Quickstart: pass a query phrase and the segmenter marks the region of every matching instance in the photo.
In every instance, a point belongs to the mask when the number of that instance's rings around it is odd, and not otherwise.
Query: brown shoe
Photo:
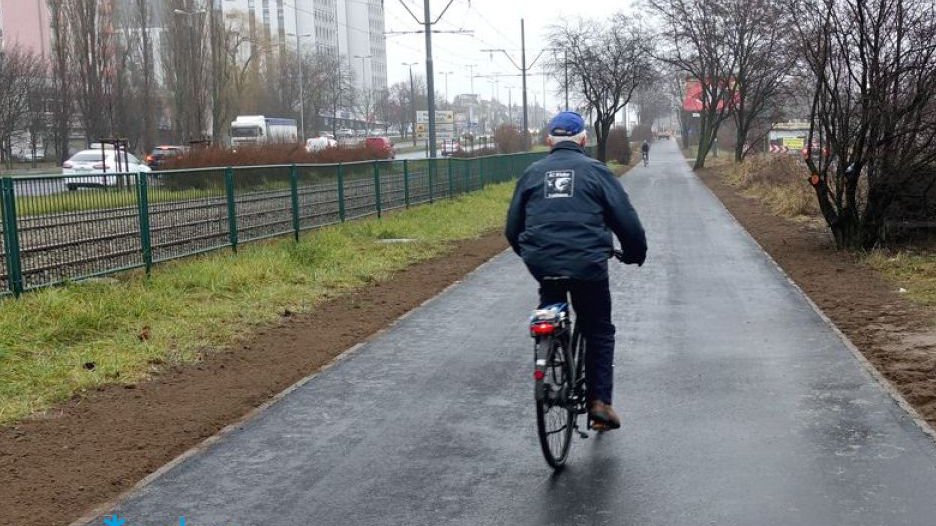
[[[592,421],[592,428],[598,431],[605,431],[620,428],[621,422],[618,416],[611,406],[599,400],[592,401],[589,415]]]

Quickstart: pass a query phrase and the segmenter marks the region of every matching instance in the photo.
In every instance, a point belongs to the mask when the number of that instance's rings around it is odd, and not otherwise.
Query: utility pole
[[[435,20],[431,20],[430,0],[424,0],[424,19],[420,21],[404,0],[399,0],[401,4],[415,21],[424,27],[423,31],[425,35],[426,49],[426,61],[427,83],[429,143],[429,154],[431,158],[437,157],[436,133],[435,122],[434,77],[432,51],[432,42],[431,38],[433,31],[431,27],[440,21],[455,0],[450,0],[441,13]],[[441,33],[458,33],[471,34],[471,31],[458,30],[454,31],[435,31]]]
[[[480,51],[492,53],[497,52],[504,54],[510,61],[522,74],[523,94],[523,107],[524,145],[529,148],[528,118],[527,97],[527,73],[535,64],[543,54],[547,48],[542,49],[539,54],[528,66],[526,62],[525,37],[525,28],[524,19],[521,19],[521,64],[518,65],[514,59],[510,56],[505,49],[483,49]]]
[[[522,87],[523,93],[522,97],[523,101],[523,126],[524,146],[528,151],[530,148],[530,143],[528,117],[527,86],[527,71],[525,45],[525,32],[524,19],[521,17],[521,51],[522,57],[521,59],[523,76],[522,81]]]
[[[412,66],[418,64],[418,62],[403,63],[402,64],[409,67],[409,72],[411,92],[411,133],[413,144],[413,146],[416,146],[416,112],[415,97],[414,82],[412,70]]]
[[[429,149],[429,155],[431,159],[437,157],[436,142],[435,115],[434,84],[434,77],[432,52],[430,6],[429,0],[424,0],[424,17],[426,49],[426,58],[428,109]]]
[[[441,75],[444,75],[445,79],[445,101],[447,105],[449,101],[448,94],[448,76],[455,73],[451,71],[447,71],[445,72],[440,72]]]

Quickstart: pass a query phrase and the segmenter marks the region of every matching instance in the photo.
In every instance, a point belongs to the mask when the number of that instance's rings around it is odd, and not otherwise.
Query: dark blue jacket
[[[587,156],[577,144],[569,141],[556,144],[549,156],[529,166],[517,183],[508,214],[505,235],[516,253],[521,256],[535,278],[563,276],[583,280],[607,279],[607,261],[613,250],[612,232],[619,238],[625,262],[643,264],[647,248],[643,227],[620,182],[604,164]]]

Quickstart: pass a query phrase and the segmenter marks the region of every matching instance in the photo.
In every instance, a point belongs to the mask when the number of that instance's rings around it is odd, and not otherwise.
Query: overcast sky
[[[469,65],[475,64],[474,75],[507,74],[520,73],[500,52],[492,55],[479,50],[491,48],[504,48],[520,64],[520,20],[525,18],[527,61],[532,61],[544,46],[547,26],[578,17],[602,19],[617,11],[629,11],[630,0],[455,0],[435,29],[440,30],[472,30],[474,35],[433,34],[433,55],[437,94],[445,96],[446,78],[441,72],[452,71],[448,78],[449,101],[457,94],[471,92]],[[420,62],[412,69],[425,77],[425,37],[421,34],[387,35],[388,83],[408,80],[408,67],[401,65],[405,62]],[[384,0],[386,31],[413,31],[421,28],[403,6],[402,1],[422,20],[424,7],[424,0]],[[517,76],[499,79],[499,98],[506,103],[508,98],[508,86],[513,86],[512,94],[515,105],[520,99],[521,78]],[[529,103],[543,98],[543,76],[528,77]],[[488,78],[475,78],[474,89],[484,99],[490,99],[494,86]],[[555,108],[561,98],[554,94],[559,85],[547,81],[546,92],[548,107]],[[434,20],[449,0],[430,0]],[[542,58],[533,68],[540,69]]]

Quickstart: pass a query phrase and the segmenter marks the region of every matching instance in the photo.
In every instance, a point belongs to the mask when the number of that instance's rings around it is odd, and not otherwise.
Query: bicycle
[[[648,167],[649,163],[649,153],[647,152],[642,152],[642,158],[644,167]]]
[[[541,448],[547,463],[555,469],[560,469],[567,459],[573,432],[581,438],[588,438],[588,434],[580,429],[577,416],[586,414],[586,431],[593,428],[587,405],[585,375],[585,362],[586,342],[575,326],[574,313],[569,302],[549,305],[533,311],[529,327],[531,335],[534,339],[534,392],[537,420],[537,432]],[[615,249],[611,256],[623,261],[623,254]]]

